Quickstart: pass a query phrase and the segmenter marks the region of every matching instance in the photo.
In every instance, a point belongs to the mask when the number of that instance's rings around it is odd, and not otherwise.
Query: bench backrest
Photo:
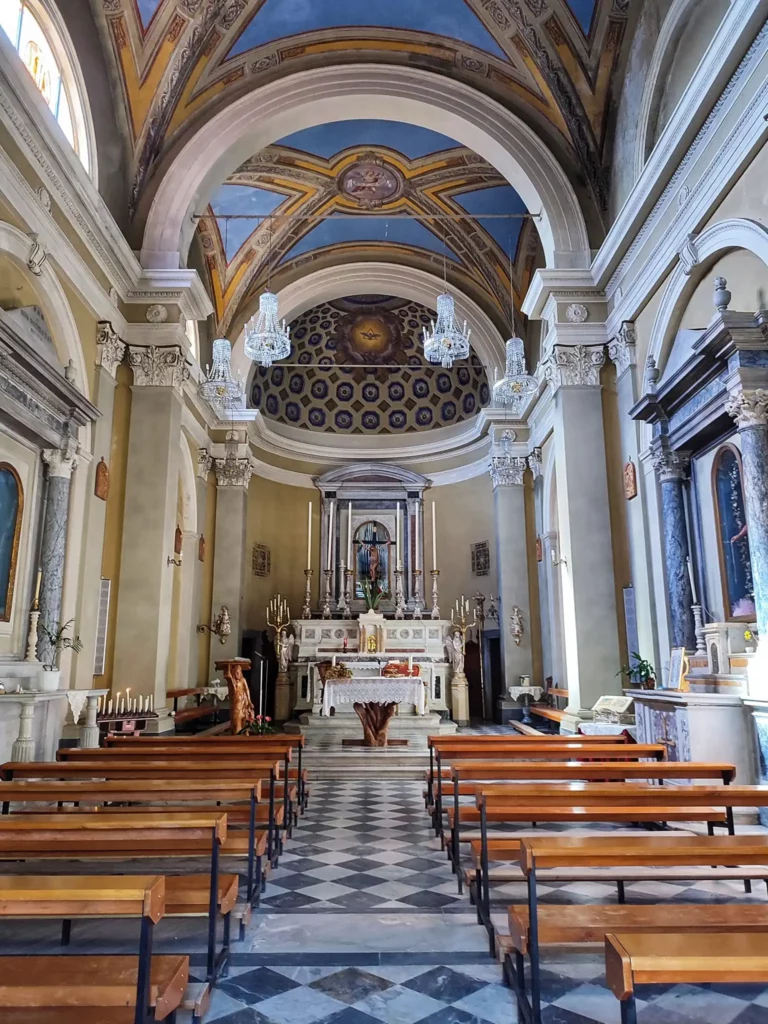
[[[141,875],[99,876],[0,875],[0,917],[60,917],[64,919],[101,916],[146,917],[156,924],[164,915],[166,886],[164,876]]]
[[[261,799],[262,779],[255,782],[221,781],[199,781],[142,779],[138,780],[106,780],[102,781],[82,780],[65,780],[39,781],[19,780],[11,782],[0,782],[0,803],[48,802],[73,803],[77,802],[98,803],[119,801],[129,803],[147,803],[152,802],[179,803],[213,801],[247,801],[253,796],[257,802]]]
[[[497,745],[515,744],[530,745],[557,745],[565,743],[600,745],[604,744],[611,745],[626,743],[627,739],[624,735],[590,736],[573,735],[537,736],[508,734],[477,735],[462,735],[445,737],[437,736],[428,736],[428,745],[436,750],[449,750],[458,749],[465,746],[490,747]]]
[[[272,744],[256,749],[220,749],[209,750],[208,745],[150,746],[130,749],[124,748],[97,748],[93,749],[71,748],[60,748],[57,753],[57,761],[74,762],[110,760],[132,761],[141,759],[193,761],[198,758],[215,759],[217,764],[243,763],[253,760],[263,760],[268,757],[279,757],[284,760],[292,761],[293,749],[289,744]]]
[[[720,779],[725,782],[731,782],[736,774],[736,766],[724,763],[682,762],[637,762],[625,761],[596,763],[575,761],[559,762],[535,761],[526,762],[503,760],[455,761],[451,764],[451,776],[459,781],[496,780],[571,780],[596,781],[611,779],[619,781],[638,779]]]
[[[125,779],[157,778],[166,779],[211,779],[212,769],[210,762],[174,760],[161,761],[147,758],[128,761],[116,760],[76,762],[8,762],[0,767],[0,778],[8,781],[21,778],[76,779],[92,779],[96,778]],[[217,779],[237,780],[246,781],[269,777],[271,773],[279,778],[282,760],[255,760],[216,766],[215,772]]]
[[[106,748],[119,747],[123,748],[163,745],[207,745],[225,748],[230,746],[242,748],[250,746],[256,747],[270,744],[287,742],[294,747],[305,747],[307,738],[302,734],[280,733],[271,733],[260,735],[225,735],[213,736],[204,734],[184,736],[149,736],[145,735],[125,737],[120,736],[106,737]]]
[[[582,744],[575,744],[550,745],[543,747],[528,743],[520,743],[514,742],[505,746],[499,745],[490,750],[486,748],[470,746],[453,750],[436,752],[443,766],[449,763],[461,760],[488,760],[489,756],[496,760],[520,760],[543,759],[552,761],[557,760],[639,760],[644,758],[665,759],[667,749],[661,744],[624,744],[593,746]]]
[[[555,784],[520,784],[509,786],[476,786],[476,807],[490,810],[515,809],[522,804],[555,804],[559,806],[603,805],[644,806],[708,806],[729,807],[762,806],[768,802],[768,786],[731,786],[661,787],[647,784],[574,782]]]

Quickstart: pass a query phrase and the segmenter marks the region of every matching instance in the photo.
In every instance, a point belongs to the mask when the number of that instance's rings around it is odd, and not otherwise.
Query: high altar
[[[323,689],[328,668],[344,663],[354,680],[367,683],[366,692],[380,685],[386,699],[388,666],[393,662],[405,663],[423,688],[423,701],[401,702],[389,730],[390,738],[407,739],[412,747],[425,747],[427,734],[451,734],[468,719],[467,683],[463,671],[453,672],[445,646],[452,633],[451,621],[440,618],[435,544],[433,545],[429,592],[424,594],[424,492],[430,482],[420,475],[394,467],[359,465],[333,471],[316,480],[322,501],[321,570],[314,609],[311,574],[307,575],[307,599],[302,618],[291,622],[294,637],[292,656],[283,686],[291,685],[287,704],[293,711],[295,721],[286,725],[330,743],[361,736],[360,723],[351,703],[338,703],[331,712],[323,706]],[[383,592],[376,612],[369,609],[370,587]]]

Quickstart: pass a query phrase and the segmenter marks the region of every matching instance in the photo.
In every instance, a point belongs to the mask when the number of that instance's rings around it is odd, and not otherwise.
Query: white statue
[[[286,629],[281,629],[278,645],[279,670],[281,674],[287,673],[295,641],[295,637],[288,634]]]
[[[448,639],[445,645],[448,661],[450,662],[454,675],[463,675],[464,671],[464,645],[462,636],[460,631],[457,628]]]
[[[510,618],[510,631],[516,646],[520,646],[524,633],[524,626],[522,610],[518,606],[514,606]]]

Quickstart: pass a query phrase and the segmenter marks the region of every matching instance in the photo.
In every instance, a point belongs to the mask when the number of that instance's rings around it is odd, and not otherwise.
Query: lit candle
[[[313,504],[310,500],[308,504],[308,518],[307,541],[307,551],[306,568],[311,569],[311,554],[312,532],[312,516]]]
[[[111,698],[108,702],[107,713],[110,716],[113,712],[113,701]]]
[[[690,557],[686,559],[692,594],[692,600],[693,604],[698,604],[696,588],[695,585],[693,569]]]
[[[332,666],[336,666],[336,655],[333,655],[332,658]]]
[[[436,531],[436,515],[435,502],[432,502],[432,566],[434,570],[437,570],[437,554]]]
[[[126,688],[126,695],[127,709],[130,713],[131,707],[130,688]]]
[[[352,557],[352,503],[350,500],[348,503],[347,530],[347,567],[351,567]]]
[[[330,570],[333,568],[333,540],[334,518],[334,502],[330,501],[328,531],[328,555],[326,568]]]
[[[419,507],[418,503],[415,507],[414,526],[414,569],[419,569],[420,564],[419,559]]]

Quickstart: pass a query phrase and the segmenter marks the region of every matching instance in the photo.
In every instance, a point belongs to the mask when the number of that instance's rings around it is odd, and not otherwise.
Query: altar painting
[[[713,468],[713,485],[725,613],[729,620],[750,620],[755,617],[754,586],[752,572],[748,531],[743,493],[741,459],[740,454],[732,445],[724,445],[715,456]]]
[[[15,470],[8,463],[0,463],[0,621],[8,621],[10,616],[15,579],[23,505],[23,494],[20,480]]]
[[[363,582],[368,581],[372,583],[378,580],[385,591],[390,591],[390,551],[391,539],[389,531],[381,522],[369,521],[359,526],[354,535],[355,568],[354,594],[357,599],[364,600]]]

